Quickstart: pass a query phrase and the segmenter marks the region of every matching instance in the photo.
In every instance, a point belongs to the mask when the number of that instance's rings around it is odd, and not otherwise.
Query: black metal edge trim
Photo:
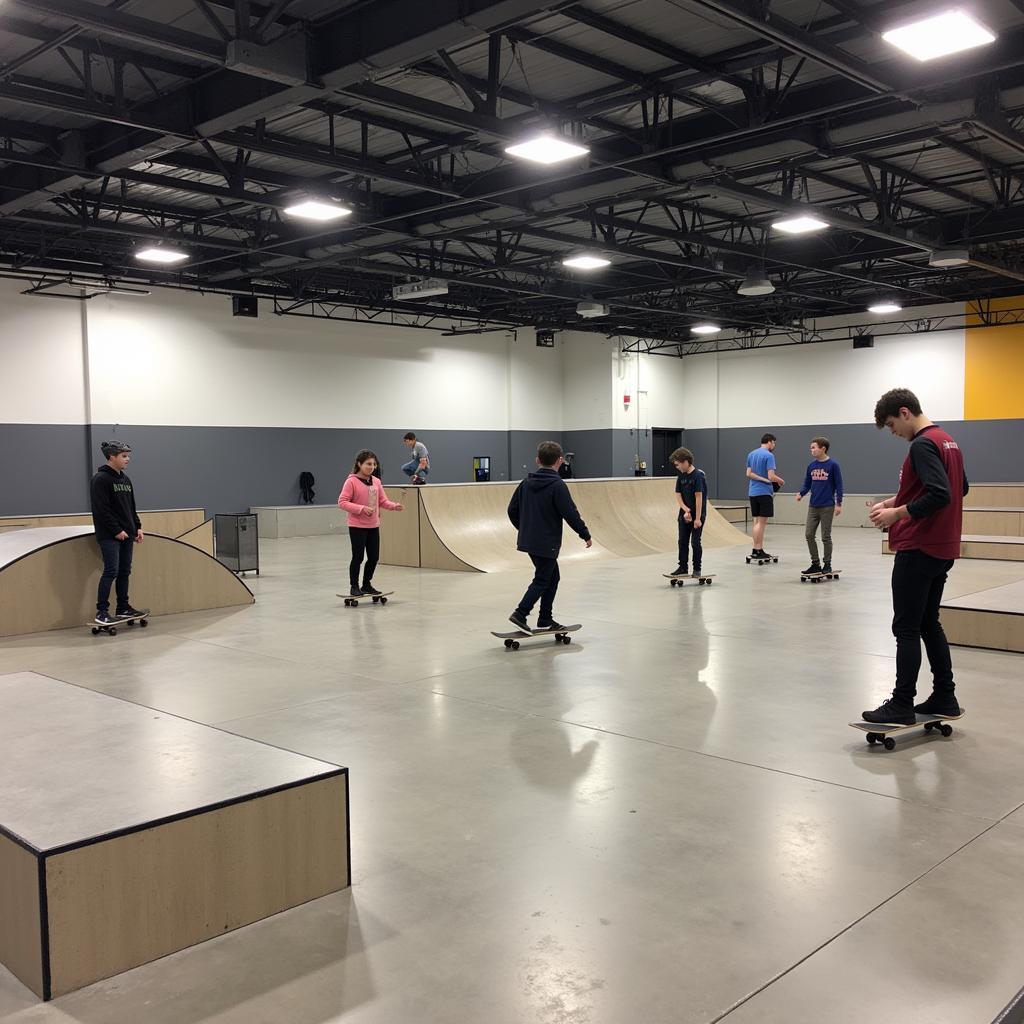
[[[1022,988],[1013,998],[1005,1008],[994,1020],[992,1024],[1022,1024],[1024,1021],[1024,988]]]
[[[345,818],[346,840],[347,872],[347,887],[351,887],[352,883],[351,828],[350,801],[350,783],[349,774],[346,768],[345,775]]]
[[[52,997],[52,988],[49,935],[47,881],[46,860],[45,856],[41,855],[37,857],[38,877],[38,899],[40,919],[40,937],[41,977],[44,1001],[49,1001]]]
[[[0,834],[26,851],[35,856],[40,856],[43,852],[32,844],[1,824],[0,825]]]
[[[164,826],[182,820],[265,797],[327,779],[343,776],[347,777],[348,767],[340,767],[335,770],[308,777],[196,808],[192,808],[175,814],[125,827],[121,829],[48,849],[42,853],[46,858],[71,852],[104,842],[110,841],[150,829]]]

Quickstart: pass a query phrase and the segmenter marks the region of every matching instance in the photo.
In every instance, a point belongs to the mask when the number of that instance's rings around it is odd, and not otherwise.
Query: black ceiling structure
[[[538,326],[641,337],[647,350],[684,354],[724,345],[692,335],[693,325],[710,319],[729,331],[729,346],[828,338],[803,326],[826,317],[859,314],[873,301],[892,299],[904,307],[899,325],[933,324],[913,308],[976,300],[983,319],[989,302],[1024,292],[1024,1],[984,0],[977,10],[998,36],[995,44],[919,65],[880,39],[895,18],[927,9],[919,0],[579,0],[273,0],[5,0],[0,8],[0,275],[22,278],[35,294],[72,295],[151,285],[266,297],[274,313],[466,331]],[[541,128],[584,140],[590,155],[547,168],[506,156],[504,148]],[[311,225],[284,215],[284,208],[307,196],[331,196],[354,209],[345,222]],[[784,237],[770,227],[779,214],[814,210],[830,227],[814,236]],[[135,250],[162,241],[185,249],[189,259],[171,269],[140,265]],[[448,295],[396,301],[393,286],[427,277],[447,281]],[[569,271],[560,260],[582,248],[612,260],[596,274]],[[743,297],[736,288],[751,269],[771,278],[774,294]],[[946,270],[928,265],[935,248],[967,249],[970,263]],[[608,306],[605,316],[578,317],[581,300]]]

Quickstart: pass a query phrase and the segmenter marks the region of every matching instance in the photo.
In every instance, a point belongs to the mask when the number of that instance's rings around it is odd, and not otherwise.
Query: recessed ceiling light
[[[869,313],[881,315],[896,313],[902,311],[902,306],[894,302],[879,302],[868,307]]]
[[[306,200],[284,208],[284,213],[294,217],[308,220],[324,222],[342,218],[352,214],[352,209],[335,203],[316,200]]]
[[[827,223],[811,215],[797,215],[772,222],[772,228],[779,231],[790,234],[802,234],[820,230],[829,227]]]
[[[556,134],[550,133],[542,133],[520,143],[505,148],[504,152],[509,155],[545,165],[550,165],[589,154],[589,148]]]
[[[882,38],[920,61],[926,61],[992,43],[997,36],[961,9],[953,9],[937,15],[903,25],[882,34]]]
[[[599,256],[591,254],[579,254],[574,256],[568,257],[562,260],[562,265],[568,268],[586,270],[597,269],[609,266],[611,262],[609,259]]]
[[[715,324],[706,323],[694,325],[690,330],[694,333],[704,335],[709,335],[719,333],[722,328]]]
[[[136,251],[135,258],[142,261],[165,264],[177,263],[188,258],[188,253],[166,247],[151,247]]]

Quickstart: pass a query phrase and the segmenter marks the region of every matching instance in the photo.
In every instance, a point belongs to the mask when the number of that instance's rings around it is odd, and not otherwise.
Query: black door
[[[677,471],[669,458],[672,452],[682,445],[682,430],[676,429],[652,428],[652,452],[653,476],[674,476]]]

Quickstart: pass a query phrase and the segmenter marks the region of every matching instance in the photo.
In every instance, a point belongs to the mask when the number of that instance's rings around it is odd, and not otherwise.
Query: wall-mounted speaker
[[[535,333],[536,337],[536,343],[537,347],[554,347],[554,331],[550,329],[536,329]]]
[[[853,337],[853,349],[866,349],[873,348],[875,339],[873,335],[862,335]]]
[[[256,296],[234,295],[232,298],[232,312],[234,316],[258,317],[258,300]]]

